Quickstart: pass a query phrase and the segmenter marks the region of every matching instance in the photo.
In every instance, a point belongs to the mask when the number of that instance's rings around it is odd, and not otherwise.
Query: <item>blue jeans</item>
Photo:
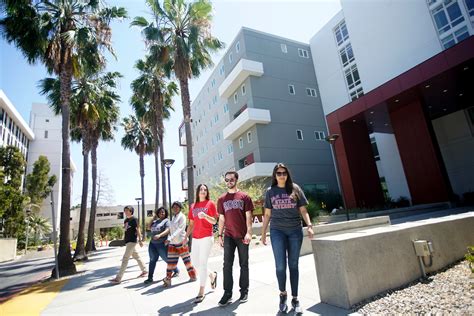
[[[295,229],[287,231],[276,229],[270,229],[270,233],[271,243],[275,261],[276,273],[280,292],[286,292],[286,276],[287,262],[289,267],[292,296],[298,296],[299,268],[298,269],[300,251],[303,238],[303,232],[301,226]]]
[[[161,242],[162,243],[154,243],[150,242],[149,245],[148,252],[149,250],[149,270],[148,277],[151,281],[153,278],[154,272],[158,259],[161,257],[162,260],[167,263],[167,260],[168,246]],[[179,269],[177,267],[174,271],[175,273],[179,273]]]

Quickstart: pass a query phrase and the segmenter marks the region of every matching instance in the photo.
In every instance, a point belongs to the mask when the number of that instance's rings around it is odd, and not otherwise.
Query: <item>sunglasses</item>
[[[226,182],[235,182],[236,180],[237,179],[232,179],[234,178],[230,179],[226,178],[223,180]]]
[[[285,171],[283,172],[276,172],[276,175],[279,176],[286,176],[289,174]]]

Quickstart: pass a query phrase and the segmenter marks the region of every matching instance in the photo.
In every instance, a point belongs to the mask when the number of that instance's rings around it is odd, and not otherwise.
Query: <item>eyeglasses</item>
[[[225,178],[225,182],[234,182],[237,180],[233,178],[232,179]]]
[[[276,175],[279,176],[286,176],[289,174],[285,171],[281,172],[276,172]]]

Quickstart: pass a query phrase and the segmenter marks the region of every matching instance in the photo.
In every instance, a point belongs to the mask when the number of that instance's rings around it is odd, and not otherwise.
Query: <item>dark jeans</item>
[[[276,273],[280,292],[286,292],[286,276],[287,262],[289,267],[292,296],[298,296],[299,268],[298,269],[300,251],[303,238],[303,232],[301,227],[287,231],[276,229],[270,229],[271,243],[275,261]]]
[[[150,242],[149,245],[148,252],[149,250],[149,268],[148,277],[149,279],[153,279],[154,272],[158,259],[161,257],[162,260],[167,263],[167,260],[168,246],[163,243],[154,243]],[[177,267],[174,271],[175,273],[179,273],[179,269]]]
[[[224,290],[227,294],[232,294],[233,286],[233,275],[232,270],[236,247],[238,252],[239,257],[240,271],[240,277],[239,284],[241,293],[248,293],[249,281],[248,253],[249,249],[249,245],[243,243],[241,238],[235,238],[224,236],[224,263],[223,268]]]

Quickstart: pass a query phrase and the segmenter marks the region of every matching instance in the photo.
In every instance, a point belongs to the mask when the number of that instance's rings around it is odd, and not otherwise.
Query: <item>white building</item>
[[[470,79],[472,86],[473,68],[474,1],[468,0],[399,0],[357,1],[341,0],[342,10],[331,19],[310,41],[310,45],[324,110],[330,132],[341,135],[336,144],[336,154],[346,201],[351,206],[373,206],[380,202],[380,182],[387,187],[389,195],[395,199],[402,196],[408,197],[414,204],[456,199],[452,193],[461,197],[464,193],[474,191],[474,160],[466,157],[472,157],[474,152],[473,127],[474,117],[472,89],[467,86]],[[370,153],[371,146],[375,152]]]
[[[34,133],[21,116],[6,95],[3,90],[0,89],[0,146],[2,147],[12,145],[18,148],[27,160],[28,154],[28,147],[31,141],[33,141],[35,137]]]
[[[29,156],[28,162],[27,173],[32,171],[34,162],[38,159],[40,155],[46,156],[50,164],[50,175],[56,175],[57,181],[53,189],[53,194],[56,219],[56,225],[59,226],[61,199],[62,173],[61,174],[62,162],[62,119],[60,115],[56,116],[52,110],[47,104],[33,103],[30,115],[30,125],[33,131],[36,136],[35,141],[30,144],[28,156]],[[41,216],[48,219],[52,224],[52,217],[51,200],[49,197],[44,200],[40,213]],[[76,169],[75,165],[71,159],[71,187]]]

